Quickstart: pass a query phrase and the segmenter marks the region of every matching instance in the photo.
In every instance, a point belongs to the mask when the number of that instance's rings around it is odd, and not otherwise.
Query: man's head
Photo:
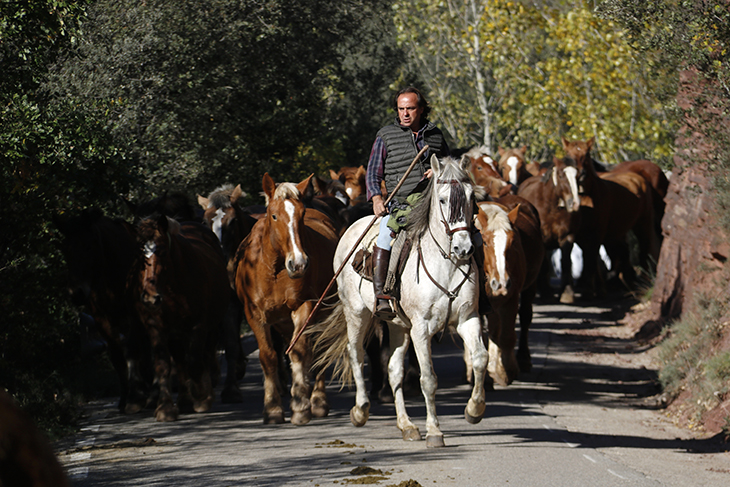
[[[416,131],[420,129],[427,119],[430,109],[428,103],[419,90],[413,87],[409,87],[400,90],[394,98],[394,106],[400,124],[407,127],[411,128],[411,130]]]

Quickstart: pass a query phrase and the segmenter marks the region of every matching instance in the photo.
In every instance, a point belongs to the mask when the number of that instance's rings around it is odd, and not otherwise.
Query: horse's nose
[[[503,282],[496,278],[497,277],[493,277],[489,282],[493,295],[497,296],[502,295],[506,295],[508,292],[511,285],[511,281],[509,277],[503,280]]]
[[[291,257],[287,259],[286,264],[287,272],[290,278],[301,278],[308,268],[310,263],[308,256],[303,256],[299,258]]]
[[[143,303],[149,306],[158,306],[161,304],[162,298],[159,293],[143,293],[142,298]]]
[[[470,238],[468,237],[463,239],[458,239],[454,238],[452,246],[452,251],[455,257],[459,260],[463,260],[467,259],[471,256],[474,251],[474,246]]]

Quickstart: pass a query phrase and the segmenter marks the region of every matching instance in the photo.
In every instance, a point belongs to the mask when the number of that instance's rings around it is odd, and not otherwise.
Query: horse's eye
[[[441,204],[446,204],[446,199],[442,197],[442,199],[441,197],[439,201],[440,203]]]
[[[277,219],[277,218],[276,214],[272,214],[272,218],[275,222]]]

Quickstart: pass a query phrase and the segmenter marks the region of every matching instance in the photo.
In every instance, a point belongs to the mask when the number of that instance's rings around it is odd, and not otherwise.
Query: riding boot
[[[391,306],[391,297],[387,295],[383,294],[383,290],[388,272],[390,255],[390,250],[381,249],[376,245],[373,249],[373,286],[376,299],[376,304],[374,314],[378,319],[389,321],[395,318],[396,314]]]
[[[480,234],[477,238],[473,238],[475,245],[474,257],[477,268],[477,272],[479,280],[479,314],[482,316],[486,315],[492,312],[492,307],[486,292],[487,279],[484,269],[484,258],[483,241]]]

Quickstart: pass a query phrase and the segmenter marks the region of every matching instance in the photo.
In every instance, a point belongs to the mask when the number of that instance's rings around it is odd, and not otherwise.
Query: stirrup
[[[393,309],[392,297],[385,295],[377,295],[376,298],[376,305],[373,314],[376,318],[386,321],[392,321],[396,317],[396,313]]]

